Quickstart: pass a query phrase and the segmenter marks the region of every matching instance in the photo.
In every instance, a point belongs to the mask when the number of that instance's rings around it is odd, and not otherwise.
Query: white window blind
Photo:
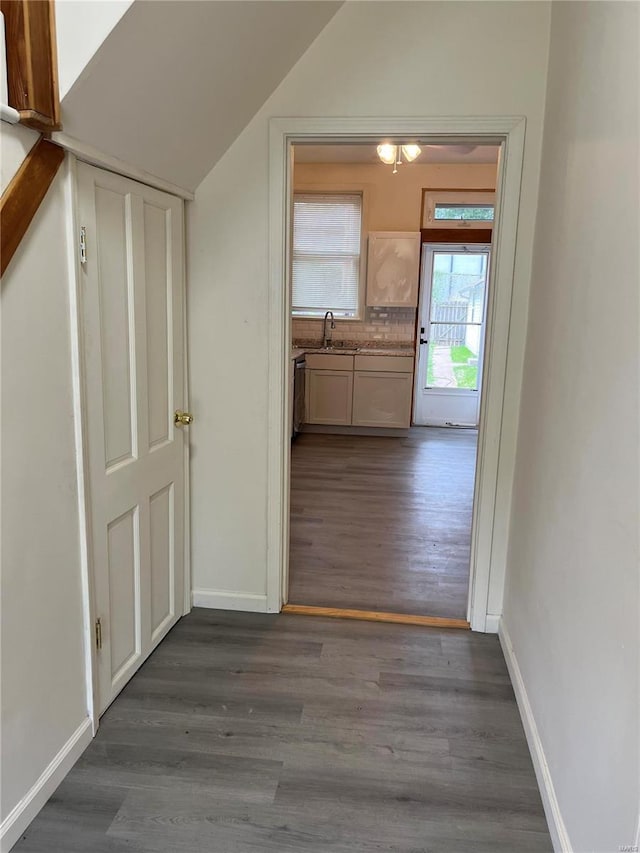
[[[322,316],[330,309],[337,317],[358,317],[359,302],[362,196],[355,194],[295,194],[294,207],[292,295],[292,310],[295,315]]]

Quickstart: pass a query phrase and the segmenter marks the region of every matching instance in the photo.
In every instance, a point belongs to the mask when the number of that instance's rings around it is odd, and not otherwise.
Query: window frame
[[[496,211],[496,190],[432,190],[424,189],[423,194],[422,229],[462,229],[466,230],[473,229],[493,229]],[[494,210],[494,220],[486,220],[435,219],[435,206],[441,204],[449,206],[466,205],[492,205]]]
[[[293,305],[293,259],[294,255],[293,236],[295,210],[294,205],[297,196],[361,196],[360,244],[358,286],[358,296],[356,314],[348,317],[335,315],[335,323],[350,322],[361,322],[364,316],[365,304],[366,272],[366,260],[368,225],[368,195],[367,188],[360,184],[323,185],[315,183],[313,184],[295,184],[293,193],[291,211],[291,273],[292,277],[291,296],[292,302],[290,310],[292,320],[316,320],[322,322],[323,317],[315,313],[308,313],[303,310],[296,310]]]

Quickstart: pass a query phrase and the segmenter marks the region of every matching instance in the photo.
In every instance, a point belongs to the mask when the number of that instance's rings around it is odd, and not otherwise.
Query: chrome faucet
[[[325,313],[323,325],[323,347],[328,348],[331,344],[332,340],[331,335],[327,336],[327,321],[330,315],[331,319],[330,330],[335,330],[335,321],[333,312],[329,310]]]

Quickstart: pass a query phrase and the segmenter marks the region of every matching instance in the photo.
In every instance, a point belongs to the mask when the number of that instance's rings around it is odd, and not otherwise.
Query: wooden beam
[[[470,630],[470,623],[463,619],[430,616],[414,615],[376,611],[370,611],[290,604],[285,604],[282,608],[283,613],[334,618],[339,618],[429,627],[462,629]]]
[[[491,244],[492,240],[492,229],[476,229],[470,228],[466,229],[450,228],[421,228],[422,244],[428,243],[433,244],[437,243],[466,244],[478,243],[483,244]]]
[[[23,237],[41,202],[44,198],[65,156],[64,150],[41,137],[31,150],[0,199],[0,275],[4,273]]]
[[[0,0],[0,7],[5,19],[8,96],[9,105],[19,112],[21,123],[40,131],[47,132],[61,129],[60,118],[54,2],[50,0]]]

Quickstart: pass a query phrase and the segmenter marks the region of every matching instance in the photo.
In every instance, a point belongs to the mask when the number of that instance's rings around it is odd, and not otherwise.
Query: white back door
[[[423,245],[419,308],[419,334],[414,387],[414,423],[418,425],[476,427],[479,421],[480,397],[485,339],[487,292],[491,249],[489,245],[471,243],[467,245]]]
[[[78,221],[86,230],[86,259],[81,268],[81,289],[85,388],[84,402],[88,450],[91,564],[93,573],[97,644],[98,678],[99,709],[102,713],[185,610],[185,470],[189,430],[174,423],[175,412],[185,409],[183,296],[184,292],[183,259],[184,250],[183,201],[123,177],[80,163],[78,170]]]

